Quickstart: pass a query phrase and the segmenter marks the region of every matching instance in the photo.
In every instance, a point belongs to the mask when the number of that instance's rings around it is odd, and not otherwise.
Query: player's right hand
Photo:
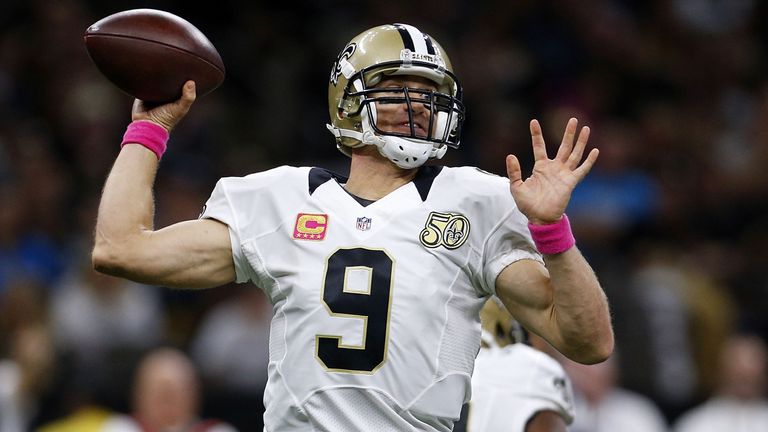
[[[132,110],[132,121],[148,120],[158,124],[170,132],[175,126],[188,112],[196,97],[195,82],[190,80],[185,83],[182,89],[182,96],[176,101],[157,106],[149,106],[139,99],[135,99]]]
[[[518,159],[512,154],[507,157],[507,169],[511,192],[520,211],[534,224],[550,224],[559,220],[564,213],[574,188],[588,173],[597,159],[599,151],[593,148],[582,163],[582,157],[588,141],[590,130],[587,126],[582,128],[576,140],[578,120],[572,117],[568,122],[561,144],[554,159],[548,157],[541,127],[537,120],[531,120],[530,127],[535,164],[531,176],[523,181],[521,169]]]

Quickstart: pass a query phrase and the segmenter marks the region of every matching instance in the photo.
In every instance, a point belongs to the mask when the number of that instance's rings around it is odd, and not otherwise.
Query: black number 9
[[[338,249],[328,258],[322,294],[324,302],[332,316],[356,317],[363,318],[365,325],[362,346],[342,346],[340,336],[316,335],[316,357],[328,369],[335,372],[373,372],[385,362],[387,353],[393,262],[392,258],[383,250],[359,248]],[[368,292],[347,290],[347,277],[349,269],[368,271]]]

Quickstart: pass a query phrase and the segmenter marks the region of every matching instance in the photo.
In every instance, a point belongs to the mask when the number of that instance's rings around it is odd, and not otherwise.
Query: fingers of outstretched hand
[[[589,172],[593,166],[597,159],[599,154],[599,149],[593,148],[589,153],[586,158],[584,162],[573,171],[577,178],[580,182]]]
[[[506,159],[506,166],[507,174],[510,180],[510,184],[514,186],[522,181],[522,174],[520,164],[516,156],[512,155],[508,155]]]
[[[578,124],[578,120],[575,118],[570,118],[567,123],[565,131],[559,148],[555,159],[564,162],[568,159],[571,154],[573,148],[573,144]]]
[[[586,126],[582,127],[578,137],[578,139],[572,151],[568,157],[566,164],[571,169],[575,169],[580,163],[590,135],[590,128]]]
[[[541,127],[538,121],[535,119],[530,121],[530,131],[532,139],[533,152],[535,161],[543,160],[547,159],[546,147]]]

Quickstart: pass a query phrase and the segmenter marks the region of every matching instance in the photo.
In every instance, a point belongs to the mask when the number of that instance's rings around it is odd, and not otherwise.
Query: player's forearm
[[[607,299],[592,269],[575,246],[563,253],[545,256],[546,266],[549,272],[553,295],[553,320],[558,329],[563,346],[558,348],[572,360],[587,364],[598,363],[608,358],[613,351],[614,341]]]
[[[138,264],[134,255],[140,252],[142,239],[153,227],[154,206],[152,189],[158,164],[157,156],[140,145],[126,145],[121,151],[106,181],[98,211],[95,236],[95,243],[92,257],[94,266],[100,272],[131,278],[131,263]]]

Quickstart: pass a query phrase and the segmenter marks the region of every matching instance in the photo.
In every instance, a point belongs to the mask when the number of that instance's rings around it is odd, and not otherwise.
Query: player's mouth
[[[411,128],[411,123],[407,121],[401,123],[395,124],[392,131],[395,132],[409,135],[412,133]],[[418,122],[413,122],[413,132],[414,136],[422,138],[426,138],[428,134],[426,129],[423,125]]]

